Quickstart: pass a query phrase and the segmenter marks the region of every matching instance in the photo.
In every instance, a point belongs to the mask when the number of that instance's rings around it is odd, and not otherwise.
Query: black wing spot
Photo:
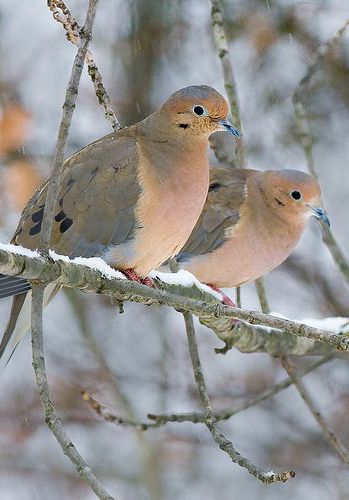
[[[61,234],[67,231],[73,223],[73,220],[67,217],[61,222],[59,230]]]
[[[218,182],[213,182],[215,183],[210,184],[208,192],[212,191],[216,191],[223,186]]]
[[[119,167],[117,166],[113,166],[114,172],[115,173],[117,173],[119,171]]]
[[[285,204],[275,197],[274,199],[275,199],[279,206],[287,206]]]
[[[62,209],[55,217],[55,221],[58,222],[59,222],[63,221],[66,217],[66,215],[64,211]]]
[[[44,208],[42,208],[32,214],[32,220],[35,224],[36,223],[42,222],[44,212]]]
[[[184,129],[188,129],[190,127],[189,124],[182,123],[178,125],[180,126],[179,127]]]
[[[36,224],[30,228],[29,233],[30,236],[34,236],[41,232],[42,221],[41,221],[37,224]]]

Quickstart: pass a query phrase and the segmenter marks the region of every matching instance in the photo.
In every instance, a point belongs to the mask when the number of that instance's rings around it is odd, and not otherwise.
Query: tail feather
[[[6,297],[20,295],[27,291],[31,289],[30,283],[24,278],[17,276],[9,276],[0,274],[0,299]]]
[[[0,344],[0,373],[2,372],[11,358],[16,348],[20,341],[30,328],[31,322],[31,300],[32,292],[30,291],[14,296],[11,311],[10,317]],[[52,300],[61,287],[54,284],[50,284],[45,288],[44,299],[44,307]]]

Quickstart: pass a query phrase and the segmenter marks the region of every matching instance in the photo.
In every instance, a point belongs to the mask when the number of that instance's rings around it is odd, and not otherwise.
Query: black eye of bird
[[[197,105],[193,107],[193,111],[196,115],[201,116],[203,116],[205,114],[205,110],[203,106],[199,105]]]
[[[297,201],[301,199],[302,197],[301,193],[298,191],[292,191],[291,193],[291,197],[295,200]]]

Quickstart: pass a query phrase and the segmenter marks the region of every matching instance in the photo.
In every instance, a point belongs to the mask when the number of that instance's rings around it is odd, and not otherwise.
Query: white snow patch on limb
[[[38,251],[34,251],[26,248],[19,245],[9,244],[11,243],[7,244],[0,243],[0,249],[6,251],[16,254],[28,257],[32,257],[36,258],[41,257]]]
[[[186,287],[190,287],[194,285],[201,290],[206,293],[210,294],[218,300],[222,301],[222,295],[218,292],[215,291],[208,286],[202,283],[192,274],[188,271],[184,270],[180,270],[175,273],[168,273],[157,271],[153,271],[149,273],[149,277],[154,279],[158,279],[165,283],[170,285],[174,285]]]
[[[276,473],[272,470],[267,472],[264,474],[266,477],[273,477],[275,474]]]
[[[328,317],[320,319],[307,318],[301,319],[291,319],[296,323],[301,323],[315,328],[330,331],[339,334],[343,333],[345,331],[349,330],[349,318],[345,317]],[[271,312],[271,315],[277,317],[284,319],[290,319],[279,313],[275,312]]]
[[[67,256],[58,254],[52,250],[49,250],[49,254],[52,259],[56,261],[60,260],[64,262],[68,262],[86,266],[92,269],[100,272],[108,279],[127,279],[121,272],[114,269],[107,264],[102,258],[98,257],[89,257],[91,258],[77,257],[71,259]]]

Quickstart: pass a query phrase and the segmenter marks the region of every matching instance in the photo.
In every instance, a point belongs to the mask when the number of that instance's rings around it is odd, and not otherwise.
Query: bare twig
[[[281,356],[280,359],[282,365],[292,380],[297,390],[311,413],[319,425],[325,437],[332,447],[337,451],[338,455],[342,458],[345,463],[349,464],[349,451],[343,444],[338,437],[329,427],[325,419],[317,407],[305,386],[303,382],[299,377],[296,371],[295,365],[291,361],[288,356]]]
[[[236,404],[232,407],[217,411],[214,412],[214,416],[217,421],[226,420],[239,413],[276,395],[293,384],[293,379],[290,377],[278,383],[254,397],[240,403]],[[185,422],[200,423],[204,422],[205,414],[201,412],[190,412],[192,413],[160,414],[148,414],[148,418],[155,421],[159,425],[163,425],[170,422]],[[334,358],[331,356],[327,356],[311,364],[306,368],[299,371],[298,376],[300,378],[313,371]]]
[[[47,193],[44,212],[39,248],[43,253],[47,253],[48,251],[54,214],[59,188],[59,184],[63,168],[65,150],[72,117],[76,104],[77,94],[86,54],[91,35],[98,0],[89,0],[88,8],[84,27],[81,36],[81,43],[75,57],[68,86],[66,92],[65,100],[63,107],[62,117],[59,130]]]
[[[311,413],[319,425],[324,435],[328,441],[334,448],[347,465],[349,462],[349,453],[338,437],[328,426],[326,421],[316,406],[311,396],[300,377],[297,375],[295,366],[288,355],[279,356],[281,364],[289,376],[293,381],[295,388],[302,398]],[[256,286],[262,310],[265,313],[269,313],[270,311],[263,282],[260,280],[256,280]]]
[[[126,427],[130,427],[135,428],[142,431],[147,430],[150,428],[155,428],[160,426],[157,423],[147,422],[141,422],[134,420],[130,418],[121,417],[116,415],[109,410],[101,403],[94,398],[86,391],[82,391],[82,397],[85,402],[100,416],[106,421],[109,422]]]
[[[114,131],[122,128],[112,107],[110,98],[104,86],[102,77],[96,64],[93,57],[92,52],[88,49],[86,52],[85,59],[88,69],[88,73],[91,78],[99,104],[103,107],[104,111],[105,117],[109,122]],[[81,44],[81,29],[74,17],[62,0],[48,0],[48,8],[52,11],[54,19],[58,22],[62,24],[67,33],[66,34],[68,40],[72,43],[78,46]]]
[[[43,335],[42,318],[44,286],[38,285],[33,287],[32,296],[32,316],[31,320],[33,365],[35,373],[39,397],[45,418],[46,423],[62,448],[63,453],[68,457],[81,477],[86,481],[98,497],[103,500],[113,500],[113,497],[106,491],[83,458],[79,453],[66,432],[59,417],[57,415],[50,394],[47,378],[45,365],[43,343]]]
[[[340,350],[347,350],[349,346],[349,336],[341,335],[270,315],[223,305],[214,299],[210,293],[200,292],[201,300],[191,299],[190,295],[198,290],[195,286],[187,288],[182,286],[174,286],[160,282],[156,285],[164,289],[151,288],[126,279],[106,278],[99,270],[72,262],[57,260],[50,262],[39,256],[21,255],[0,247],[0,272],[9,275],[19,275],[30,280],[38,280],[45,283],[54,282],[61,285],[83,290],[90,293],[99,293],[112,296],[119,300],[137,302],[149,305],[167,305],[181,311],[189,311],[201,318],[232,318],[241,320],[253,325],[257,324],[283,330],[294,335],[320,341],[332,346]]]
[[[264,472],[236,451],[231,441],[229,441],[219,429],[213,411],[207,389],[202,369],[196,341],[195,334],[195,330],[191,313],[185,312],[183,314],[185,322],[189,349],[195,379],[201,403],[205,411],[205,419],[204,423],[209,430],[213,438],[222,451],[226,452],[234,463],[236,463],[247,470],[251,474],[264,483],[269,484],[280,481],[284,482],[296,475],[293,471],[287,471],[277,474],[270,472]]]
[[[297,86],[294,92],[292,100],[294,105],[295,121],[301,145],[303,149],[306,160],[308,170],[313,176],[317,178],[317,174],[314,160],[312,135],[304,102],[306,98],[309,88],[309,84],[320,63],[329,50],[337,44],[345,32],[349,25],[349,18],[342,27],[337,31],[333,37],[324,44],[320,46],[314,59],[313,64],[310,65],[306,74]],[[349,285],[349,263],[338,244],[331,230],[327,226],[323,228],[324,233],[323,240],[332,256],[333,259],[347,284]]]
[[[60,445],[63,451],[68,457],[81,477],[86,481],[98,497],[103,500],[113,500],[112,496],[106,491],[83,458],[78,452],[65,430],[55,411],[50,395],[46,373],[43,344],[43,330],[42,323],[43,297],[45,286],[41,284],[33,286],[32,295],[32,311],[31,318],[33,365],[35,373],[39,397],[44,414],[46,423]],[[82,41],[75,58],[69,83],[67,88],[61,123],[58,136],[52,169],[52,173],[47,195],[41,235],[40,248],[43,252],[48,252],[52,224],[59,185],[63,164],[63,158],[72,116],[74,109],[84,60],[90,38],[98,0],[89,0],[87,14],[82,36]]]
[[[243,169],[246,165],[246,151],[241,122],[237,88],[232,63],[231,65],[229,50],[222,13],[219,0],[211,0],[212,7],[211,12],[212,25],[214,41],[218,56],[222,65],[224,84],[231,110],[233,125],[239,130],[241,135],[239,140],[236,141],[236,158],[238,167]]]

